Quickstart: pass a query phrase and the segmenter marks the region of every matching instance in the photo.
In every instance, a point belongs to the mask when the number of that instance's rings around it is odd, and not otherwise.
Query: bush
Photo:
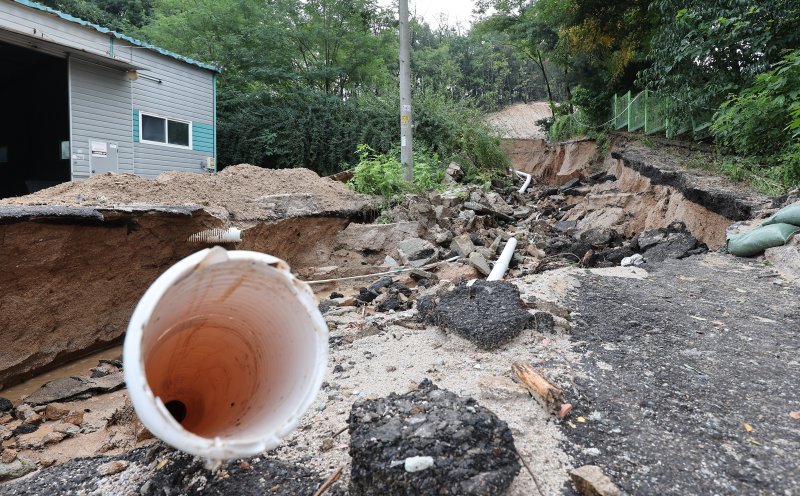
[[[360,193],[378,195],[391,199],[403,193],[419,193],[439,188],[446,169],[436,153],[431,153],[421,148],[416,149],[414,153],[413,182],[409,183],[403,179],[403,166],[399,158],[399,150],[395,149],[386,154],[378,153],[366,144],[360,144],[358,148],[359,163],[355,168],[353,178],[347,183],[351,188]]]
[[[714,117],[711,132],[720,148],[748,157],[754,157],[761,163],[768,163],[767,167],[761,166],[755,172],[765,180],[781,185],[776,191],[793,187],[800,184],[800,50],[794,50],[769,71],[757,76],[755,83],[724,103]]]
[[[245,162],[264,167],[276,168],[307,167],[321,174],[330,174],[350,167],[361,160],[361,154],[352,152],[361,144],[366,144],[375,153],[388,154],[399,142],[398,99],[396,94],[380,96],[366,95],[345,100],[310,89],[285,89],[280,91],[264,91],[239,95],[229,95],[220,100],[218,138],[221,165],[227,165]],[[440,95],[422,94],[415,99],[414,116],[415,122],[414,143],[445,159],[462,161],[483,170],[504,170],[510,163],[500,147],[500,141],[484,123],[482,114],[467,101],[457,102]]]

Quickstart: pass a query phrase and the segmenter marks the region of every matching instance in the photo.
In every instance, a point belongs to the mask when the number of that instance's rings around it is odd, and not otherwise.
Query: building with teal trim
[[[190,59],[27,0],[0,0],[0,138],[0,198],[25,194],[66,181],[86,179],[104,173],[127,173],[153,177],[164,171],[207,173],[216,171],[216,130],[215,91],[217,67]]]

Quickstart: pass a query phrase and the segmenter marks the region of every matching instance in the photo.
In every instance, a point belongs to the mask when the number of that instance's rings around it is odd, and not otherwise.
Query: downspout
[[[73,151],[73,119],[72,96],[72,87],[71,54],[67,53],[67,90],[69,130],[69,152],[70,174],[70,180],[75,180],[74,163],[72,151]]]
[[[216,71],[213,75],[213,79],[212,83],[213,89],[213,118],[212,141],[213,145],[214,165],[214,171],[216,174],[218,168],[217,161],[217,141],[216,137],[217,131],[217,91],[216,86],[217,74]]]

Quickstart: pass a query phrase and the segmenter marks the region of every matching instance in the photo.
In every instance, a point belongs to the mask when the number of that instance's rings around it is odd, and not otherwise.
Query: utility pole
[[[401,161],[403,165],[404,179],[409,182],[413,182],[413,128],[410,71],[410,44],[408,14],[408,0],[399,0],[399,28],[400,50],[399,66],[400,92],[401,151]]]

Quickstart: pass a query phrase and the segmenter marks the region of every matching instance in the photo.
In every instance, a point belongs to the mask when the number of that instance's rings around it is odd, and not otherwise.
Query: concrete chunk
[[[457,252],[459,256],[464,257],[468,257],[476,248],[469,235],[470,234],[462,234],[462,235],[455,237],[452,242],[450,247],[453,251]]]
[[[612,482],[610,478],[603,473],[601,468],[595,465],[585,465],[569,473],[577,490],[583,496],[619,496],[620,492],[616,485]]]

